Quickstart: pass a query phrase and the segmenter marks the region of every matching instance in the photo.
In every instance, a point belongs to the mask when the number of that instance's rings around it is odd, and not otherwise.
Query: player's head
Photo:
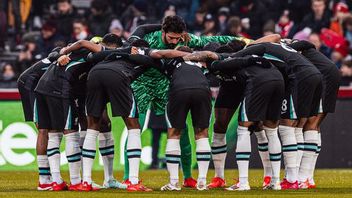
[[[123,45],[121,37],[118,36],[112,33],[107,33],[109,34],[106,34],[103,38],[101,42],[102,45],[108,48],[117,48],[122,46]]]
[[[96,44],[100,44],[101,43],[103,38],[99,36],[95,36],[91,38],[90,41],[91,42]]]
[[[233,40],[227,43],[227,45],[229,45],[232,49],[235,53],[236,52],[242,50],[246,45],[247,44],[243,41],[239,40]]]
[[[53,48],[51,52],[61,52],[59,51],[63,48],[61,47],[55,47],[54,50]]]
[[[149,43],[146,41],[142,39],[136,39],[138,40],[134,40],[130,45],[130,46],[137,47],[149,47]]]
[[[216,50],[216,52],[221,53],[234,53],[243,49],[246,45],[247,44],[243,41],[239,40],[233,40],[227,43],[228,44],[223,45]]]
[[[190,47],[186,46],[178,46],[174,49],[176,50],[190,53],[193,53],[193,51]]]
[[[220,53],[232,53],[233,49],[232,51],[232,48],[227,45],[221,45],[220,47],[215,50],[215,52]]]
[[[220,44],[216,42],[211,42],[207,44],[200,50],[205,51],[210,51],[215,52],[220,46],[221,48],[221,44]]]
[[[182,35],[186,30],[186,25],[183,19],[180,17],[176,15],[174,16],[167,16],[163,19],[162,26],[162,39],[164,43],[169,47],[167,48],[175,48],[175,47],[182,39]]]

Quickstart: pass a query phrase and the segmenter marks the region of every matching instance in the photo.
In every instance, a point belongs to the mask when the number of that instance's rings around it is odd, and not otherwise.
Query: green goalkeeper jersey
[[[167,92],[168,94],[169,81],[165,75],[161,74],[158,70],[154,68],[150,68],[143,74],[133,82],[132,87],[137,104],[140,113],[145,113],[150,106],[158,116],[165,113],[165,107],[167,103]],[[250,40],[242,37],[222,36],[208,36],[200,37],[190,34],[190,40],[187,44],[188,47],[192,48],[205,46],[208,42],[216,42],[224,44],[234,39],[240,39],[249,44]],[[162,31],[157,31],[145,35],[143,39],[147,41],[152,49],[168,49],[162,40]],[[185,44],[181,42],[177,45],[185,45]]]

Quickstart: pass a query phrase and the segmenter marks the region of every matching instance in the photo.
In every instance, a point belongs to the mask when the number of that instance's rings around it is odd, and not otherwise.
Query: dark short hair
[[[76,18],[78,19],[74,19],[73,22],[74,23],[80,23],[86,26],[87,26],[87,23],[85,19],[83,18]]]
[[[149,47],[149,43],[146,41],[142,39],[136,39],[138,40],[134,40],[130,45],[130,46],[139,47]]]
[[[215,52],[220,53],[232,53],[232,48],[227,45],[223,45],[221,46],[215,50]]]
[[[233,40],[227,43],[227,45],[229,45],[232,49],[235,53],[236,52],[242,50],[246,45],[246,43],[245,42],[241,40],[235,40],[237,39]]]
[[[221,44],[216,42],[210,42],[204,46],[201,50],[204,51],[210,51],[215,52],[220,46],[221,48]]]
[[[216,52],[221,53],[234,53],[243,49],[246,45],[247,44],[243,41],[239,40],[233,40],[227,43],[228,44],[223,45],[216,50]]]
[[[186,25],[183,19],[180,17],[176,15],[174,16],[167,16],[163,19],[162,26],[162,31],[164,31],[165,33],[172,32],[177,33],[181,33],[185,31],[186,31]]]
[[[102,42],[103,43],[106,45],[115,45],[119,47],[123,45],[121,37],[118,36],[112,33],[109,33],[107,34],[103,37]]]

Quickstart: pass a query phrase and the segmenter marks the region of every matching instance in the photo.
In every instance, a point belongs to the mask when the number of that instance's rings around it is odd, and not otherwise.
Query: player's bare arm
[[[258,44],[259,43],[270,42],[275,43],[279,43],[281,39],[281,36],[278,34],[270,34],[272,35],[265,36],[258,39],[254,41],[249,43],[248,45]]]
[[[171,58],[182,57],[190,54],[190,53],[177,50],[152,50],[149,54],[150,57],[157,59],[167,58]]]
[[[200,51],[198,52],[194,52],[183,57],[184,60],[187,61],[191,61],[202,62],[210,60],[218,60],[219,58],[217,54],[213,52],[209,51]]]
[[[102,46],[100,44],[96,44],[86,40],[80,40],[76,42],[69,46],[65,47],[64,48],[60,50],[60,54],[67,54],[73,51],[83,48],[85,48],[93,52],[98,52],[102,50]]]

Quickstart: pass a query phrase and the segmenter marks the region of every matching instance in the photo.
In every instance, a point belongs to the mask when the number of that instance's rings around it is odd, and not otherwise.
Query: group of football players
[[[251,150],[250,134],[254,133],[258,142],[258,149],[264,169],[263,189],[275,190],[316,188],[313,177],[316,161],[321,147],[320,125],[327,114],[334,112],[338,88],[339,73],[335,65],[308,41],[282,40],[279,35],[270,35],[254,41],[240,37],[222,36],[200,37],[188,33],[183,19],[178,16],[167,16],[161,24],[140,25],[125,43],[115,34],[107,34],[103,37],[93,37],[90,41],[80,40],[65,47],[53,49],[47,57],[28,68],[19,78],[18,85],[21,96],[26,121],[34,121],[38,127],[37,152],[37,160],[39,171],[39,181],[38,190],[55,190],[91,191],[103,188],[118,188],[130,191],[153,191],[141,183],[139,176],[139,168],[141,153],[141,130],[148,115],[148,109],[152,109],[158,115],[165,115],[168,128],[166,150],[166,163],[170,178],[169,183],[161,187],[162,191],[182,190],[179,181],[179,166],[181,164],[184,178],[182,186],[204,190],[215,188],[224,188],[231,191],[240,191],[249,190],[248,173]],[[128,130],[128,134],[125,146],[125,163],[124,180],[121,184],[113,177],[114,143],[110,121],[107,111],[107,103],[111,104],[112,117],[121,116]],[[236,152],[236,160],[239,172],[239,179],[237,183],[227,188],[224,176],[225,161],[227,150],[226,133],[230,120],[239,107]],[[207,75],[215,75],[222,83],[214,106],[215,120],[213,136],[209,139],[208,131],[213,108]],[[196,157],[198,165],[198,180],[191,178],[191,147],[186,121],[189,111],[191,115],[196,147]],[[92,180],[92,169],[96,152],[96,144],[97,138],[104,166],[104,183],[102,187],[95,184]],[[63,135],[65,139],[65,151],[69,166],[70,180],[69,186],[62,178],[60,171],[60,146]],[[206,183],[209,164],[212,158],[216,174],[209,184]],[[285,168],[285,177],[280,181],[281,156],[283,156]]]

